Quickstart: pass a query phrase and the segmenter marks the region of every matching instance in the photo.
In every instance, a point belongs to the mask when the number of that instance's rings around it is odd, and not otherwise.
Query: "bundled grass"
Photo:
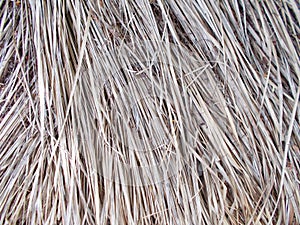
[[[153,0],[127,1],[7,1],[1,0],[0,6],[0,224],[300,224],[300,176],[299,103],[300,85],[299,54],[300,14],[298,1],[249,1],[224,0],[172,1]]]

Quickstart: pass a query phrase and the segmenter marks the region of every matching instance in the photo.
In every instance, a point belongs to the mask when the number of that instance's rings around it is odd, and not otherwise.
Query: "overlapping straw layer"
[[[78,1],[11,1],[1,0],[0,8],[0,224],[211,224],[300,224],[299,111],[300,77],[299,54],[300,14],[298,1],[228,0],[217,1],[201,0]]]

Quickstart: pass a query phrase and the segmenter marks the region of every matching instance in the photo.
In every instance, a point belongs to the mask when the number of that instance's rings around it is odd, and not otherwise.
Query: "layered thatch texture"
[[[229,0],[215,1],[206,0],[184,1],[159,0],[119,1],[11,1],[1,0],[0,8],[0,224],[300,224],[300,189],[299,113],[300,73],[299,54],[300,14],[298,1]]]

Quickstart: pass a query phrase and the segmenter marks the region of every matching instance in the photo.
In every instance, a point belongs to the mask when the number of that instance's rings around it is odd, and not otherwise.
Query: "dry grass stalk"
[[[203,0],[193,1],[110,1],[0,1],[0,211],[0,224],[300,224],[299,160],[299,101],[300,87],[299,54],[300,14],[298,1],[236,1],[232,0],[216,1]]]

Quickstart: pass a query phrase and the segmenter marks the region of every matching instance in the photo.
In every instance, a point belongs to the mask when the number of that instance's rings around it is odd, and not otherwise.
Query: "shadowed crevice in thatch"
[[[300,14],[298,1],[206,1],[163,1],[159,0],[123,1],[64,1],[0,1],[0,224],[300,224],[299,161],[300,156],[299,123],[299,53]]]

